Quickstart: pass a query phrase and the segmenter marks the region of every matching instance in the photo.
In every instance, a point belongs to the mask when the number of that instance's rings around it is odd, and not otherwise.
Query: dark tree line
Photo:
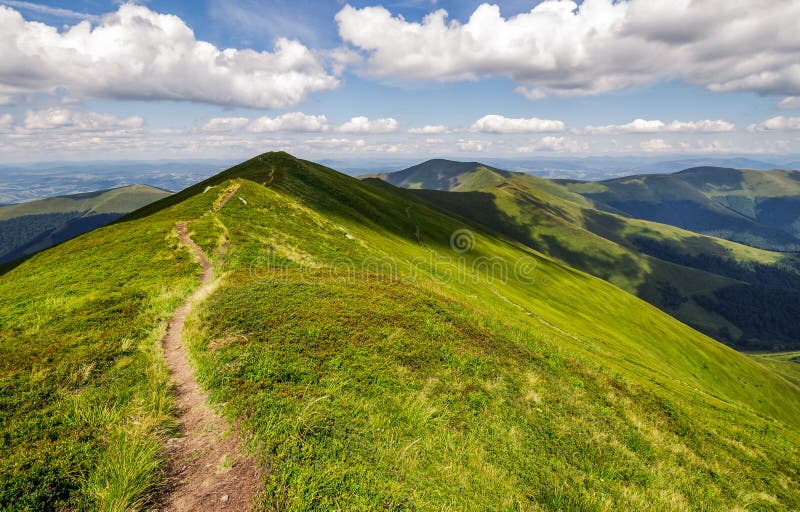
[[[720,333],[741,348],[755,350],[784,350],[800,348],[800,293],[790,290],[759,285],[741,284],[715,290],[712,295],[702,295],[695,298],[699,305],[717,313],[738,327],[744,333],[738,341],[732,340],[730,333]]]
[[[13,253],[48,233],[58,229],[73,219],[79,216],[80,212],[60,212],[62,213],[39,214],[22,216],[0,221],[0,258]]]

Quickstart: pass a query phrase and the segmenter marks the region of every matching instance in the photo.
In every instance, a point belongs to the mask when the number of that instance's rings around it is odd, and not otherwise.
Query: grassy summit
[[[23,502],[33,509],[58,506],[111,509],[109,502],[143,508],[161,483],[159,443],[174,433],[167,379],[156,347],[170,311],[190,292],[200,270],[176,242],[175,223],[187,221],[193,238],[212,258],[221,284],[187,319],[187,340],[201,381],[226,416],[239,422],[250,446],[266,466],[264,508],[282,510],[521,510],[716,509],[737,507],[790,510],[798,507],[800,389],[777,371],[719,344],[626,292],[382,182],[363,182],[283,153],[267,153],[106,227],[37,255],[0,278],[1,433],[0,508]],[[210,213],[233,185],[237,193],[216,215]]]

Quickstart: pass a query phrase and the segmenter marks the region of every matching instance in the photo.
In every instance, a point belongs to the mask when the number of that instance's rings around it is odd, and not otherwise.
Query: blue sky
[[[575,4],[553,0],[496,2],[497,8],[480,1],[404,0],[379,3],[369,1],[265,0],[150,1],[136,5],[104,0],[23,2],[0,0],[0,28],[12,37],[0,40],[0,49],[9,62],[0,65],[0,148],[2,161],[119,158],[243,157],[271,149],[285,149],[312,158],[339,156],[523,156],[539,154],[767,154],[800,152],[800,37],[791,21],[800,11],[800,1],[778,2],[780,8],[764,8],[762,1],[740,2],[737,11],[723,0],[711,0],[703,7],[663,0],[593,0]],[[747,30],[740,22],[743,11],[750,17]],[[776,14],[787,24],[775,26]]]

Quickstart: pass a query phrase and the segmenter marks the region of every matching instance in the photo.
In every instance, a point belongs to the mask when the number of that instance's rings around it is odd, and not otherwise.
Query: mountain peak
[[[421,188],[439,190],[473,190],[487,185],[496,184],[513,175],[513,173],[492,167],[475,161],[466,162],[443,159],[432,159],[403,170],[388,174],[385,178],[387,182],[406,188]]]

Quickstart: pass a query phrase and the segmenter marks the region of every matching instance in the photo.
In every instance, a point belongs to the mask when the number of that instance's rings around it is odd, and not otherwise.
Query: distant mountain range
[[[212,175],[236,162],[228,159],[204,160],[54,162],[0,165],[0,205],[11,204],[78,192],[108,189],[138,183],[144,183],[169,190],[180,190]],[[800,155],[758,160],[749,157],[681,156],[660,155],[656,156],[619,156],[490,158],[482,163],[498,168],[525,172],[548,178],[598,180],[644,173],[668,173],[699,166],[733,167],[763,170],[774,169],[800,169]],[[419,161],[408,157],[386,158],[368,158],[347,157],[322,160],[321,163],[351,175],[362,175],[366,173],[386,173],[406,169]]]
[[[107,190],[62,196],[0,207],[0,264],[47,248],[109,223],[128,213],[160,199],[169,196],[171,192],[146,185],[134,185]]]
[[[569,265],[602,278],[646,300],[700,330],[738,348],[754,350],[800,347],[800,326],[793,318],[800,313],[800,258],[793,254],[772,252],[732,242],[762,242],[769,248],[787,250],[795,248],[794,227],[800,214],[800,173],[749,171],[720,168],[697,168],[670,175],[637,176],[603,182],[552,181],[524,173],[511,172],[478,163],[436,159],[393,173],[377,175],[387,182],[410,190],[415,195],[534,248]]]
[[[663,223],[771,250],[788,251],[800,251],[800,171],[759,171],[714,167],[697,167],[671,174],[657,174],[633,176],[597,182],[559,181],[569,189],[591,200],[596,208]]]
[[[33,164],[0,165],[0,205],[14,204],[52,197],[77,193],[104,190],[137,184],[146,184],[167,190],[180,190],[229,166],[233,162],[225,160],[166,161],[106,161],[78,162],[52,162]]]

